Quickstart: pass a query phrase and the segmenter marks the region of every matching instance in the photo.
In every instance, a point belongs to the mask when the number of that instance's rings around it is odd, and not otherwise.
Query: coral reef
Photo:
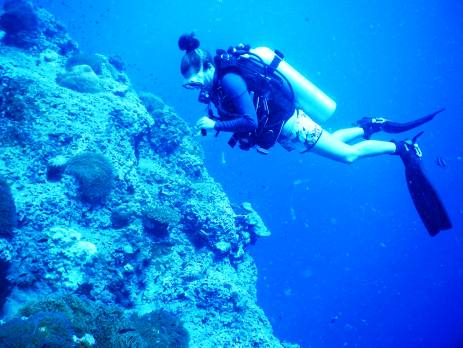
[[[151,148],[156,152],[160,154],[169,155],[175,152],[182,143],[183,137],[190,135],[188,126],[186,122],[168,108],[166,108],[165,103],[159,97],[148,92],[140,93],[140,98],[147,110],[153,117],[155,122],[152,128],[148,131],[147,136],[148,142]]]
[[[183,326],[183,323],[173,315],[163,310],[157,310],[142,316],[132,316],[131,322],[136,331],[137,331],[147,347],[176,347],[181,348],[188,347],[189,341],[189,335]]]
[[[74,346],[73,333],[70,323],[66,317],[62,313],[46,312],[39,312],[26,319],[22,318],[14,319],[0,326],[0,346],[6,348],[27,348],[31,347],[38,348],[44,347],[55,348],[70,347]]]
[[[66,166],[65,173],[71,175],[77,179],[79,186],[80,197],[83,201],[94,204],[103,202],[111,192],[113,184],[113,167],[109,160],[101,154],[88,152],[84,152],[75,156],[68,161]]]
[[[117,336],[119,330],[123,328],[126,323],[122,309],[115,306],[109,306],[96,303],[87,299],[83,299],[75,295],[55,296],[57,295],[31,302],[30,302],[18,312],[23,317],[31,317],[39,313],[45,312],[58,314],[65,317],[69,322],[76,337],[81,338],[89,335],[94,338],[99,347],[111,347],[107,344],[112,340],[112,336]]]
[[[98,75],[102,75],[103,65],[105,61],[103,56],[96,54],[88,54],[80,52],[70,57],[67,61],[65,66],[68,71],[72,70],[73,67],[80,65],[85,65],[90,66],[93,71]]]
[[[56,80],[58,84],[62,86],[73,90],[78,92],[85,93],[93,93],[102,92],[103,89],[97,76],[90,66],[86,65],[77,65],[72,67],[69,71],[58,75]]]
[[[65,334],[62,338],[50,333],[51,344],[65,339],[65,346],[94,344],[99,347],[154,347],[159,346],[226,347],[288,347],[274,337],[270,323],[258,305],[256,291],[257,269],[247,247],[269,233],[257,212],[248,203],[235,209],[219,184],[210,177],[205,167],[201,147],[188,124],[158,97],[152,94],[137,94],[119,61],[100,55],[78,55],[76,46],[51,14],[22,0],[8,0],[0,22],[6,33],[0,45],[0,174],[11,186],[16,207],[17,225],[11,238],[0,238],[0,305],[4,302],[2,319],[6,322],[0,330],[23,330],[25,337],[31,337],[29,329],[36,325],[40,344],[41,332],[55,332],[44,318],[55,317]],[[99,87],[97,93],[89,93],[75,82],[64,87],[59,84],[75,72],[88,74]],[[11,20],[18,17],[16,28]]]
[[[0,29],[6,33],[2,40],[7,45],[18,47],[36,52],[41,52],[48,48],[58,51],[62,56],[77,51],[77,45],[69,37],[65,29],[61,24],[57,22],[53,16],[43,9],[36,8],[31,1],[25,0],[6,0],[4,3],[4,12],[0,18]]]
[[[30,79],[20,78],[15,79],[0,75],[0,117],[4,117],[8,119],[16,121],[25,119],[27,115],[35,111],[29,106],[34,104],[30,98],[28,98],[28,88],[32,82]]]
[[[0,342],[2,342],[2,333],[9,333],[29,330],[31,323],[36,323],[37,319],[48,318],[57,318],[56,326],[63,327],[64,338],[75,336],[74,341],[82,342],[82,338],[87,337],[86,340],[94,340],[98,347],[102,348],[119,347],[133,347],[133,344],[137,344],[141,347],[188,347],[189,335],[184,327],[183,322],[173,314],[163,310],[157,310],[140,316],[136,314],[124,314],[123,310],[114,305],[109,306],[82,299],[74,295],[55,296],[30,303],[21,309],[19,314],[28,320],[13,319],[0,328]],[[20,338],[9,338],[16,341]]]

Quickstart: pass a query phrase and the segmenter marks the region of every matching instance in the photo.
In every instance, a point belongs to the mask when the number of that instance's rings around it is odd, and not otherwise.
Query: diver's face
[[[202,67],[198,72],[192,66],[185,76],[185,80],[183,86],[188,89],[195,89],[200,90],[204,88],[208,88],[212,85],[213,77],[215,70],[214,66],[210,65],[205,71]]]

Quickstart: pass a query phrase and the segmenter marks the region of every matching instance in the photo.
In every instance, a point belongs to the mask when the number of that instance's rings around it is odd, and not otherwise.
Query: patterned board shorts
[[[278,141],[282,147],[289,151],[297,150],[302,153],[311,150],[315,145],[319,139],[323,131],[324,130],[300,109],[296,109],[295,113],[291,116],[285,124],[279,136]]]

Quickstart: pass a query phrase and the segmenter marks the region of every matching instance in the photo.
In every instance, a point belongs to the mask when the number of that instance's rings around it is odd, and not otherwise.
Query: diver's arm
[[[251,96],[249,94],[246,83],[242,77],[235,73],[226,73],[222,80],[222,87],[226,96],[232,103],[234,107],[235,113],[238,117],[234,119],[226,121],[217,121],[214,128],[218,131],[241,132],[245,132],[254,131],[257,127],[257,117]]]

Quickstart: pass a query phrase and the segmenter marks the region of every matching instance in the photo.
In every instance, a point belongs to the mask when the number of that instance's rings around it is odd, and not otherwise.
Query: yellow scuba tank
[[[276,70],[283,74],[292,86],[298,107],[302,108],[306,114],[319,123],[326,121],[335,111],[336,107],[336,103],[328,96],[316,86],[286,62],[283,59],[278,65]],[[271,64],[275,57],[275,52],[269,48],[265,47],[259,47],[255,48],[251,48],[250,52],[258,56],[267,64]]]

